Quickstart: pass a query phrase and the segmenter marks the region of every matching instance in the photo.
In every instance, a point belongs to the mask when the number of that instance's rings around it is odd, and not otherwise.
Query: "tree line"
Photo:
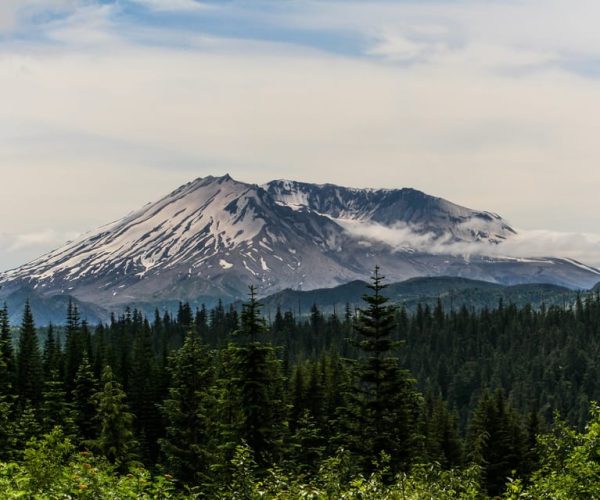
[[[182,302],[176,315],[156,312],[152,322],[135,309],[92,328],[80,318],[76,306],[69,304],[65,327],[37,329],[28,303],[14,340],[5,307],[0,310],[0,462],[22,463],[48,439],[101,458],[118,474],[126,475],[138,467],[172,480],[175,490],[200,497],[225,497],[234,490],[253,498],[253,489],[287,473],[287,483],[319,481],[334,467],[339,484],[355,485],[357,477],[376,478],[378,488],[395,488],[399,477],[414,478],[415,470],[436,471],[439,484],[451,484],[451,474],[459,474],[458,489],[496,496],[506,492],[508,477],[517,478],[509,486],[517,493],[542,483],[544,465],[563,463],[569,451],[585,444],[591,398],[597,398],[599,378],[595,361],[599,344],[600,300],[597,296],[577,300],[573,307],[521,308],[500,303],[495,310],[444,310],[440,301],[435,308],[418,307],[414,315],[389,303],[380,271],[376,268],[361,309],[324,316],[316,304],[307,319],[278,309],[271,323],[264,318],[254,287],[240,314],[234,307],[193,308]],[[552,433],[572,436],[561,457],[550,457]]]

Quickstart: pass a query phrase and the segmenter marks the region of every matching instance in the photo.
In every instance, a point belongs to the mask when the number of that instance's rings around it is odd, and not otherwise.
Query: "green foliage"
[[[50,378],[44,382],[43,402],[40,409],[40,416],[43,432],[49,432],[57,426],[61,426],[67,435],[71,436],[75,436],[77,432],[75,424],[76,414],[72,404],[67,401],[63,383],[56,371],[54,371],[50,374]]]
[[[215,376],[210,353],[201,343],[197,333],[190,331],[187,335],[182,348],[173,355],[170,362],[171,386],[167,397],[160,407],[166,422],[166,436],[161,441],[161,446],[166,459],[165,465],[182,481],[187,484],[199,484],[208,483],[210,479],[210,468],[216,461],[217,448],[216,437],[217,428],[216,411]]]
[[[118,475],[110,464],[103,459],[94,456],[87,452],[78,453],[73,443],[65,437],[60,428],[55,428],[52,432],[29,442],[21,463],[11,462],[0,463],[0,497],[8,499],[19,498],[51,499],[66,498],[96,499],[101,498],[128,499],[166,499],[185,498],[182,494],[177,492],[175,483],[170,477],[162,475],[153,478],[146,470],[137,468],[131,470],[129,474]]]
[[[490,495],[499,495],[504,489],[509,477],[516,472],[521,474],[525,469],[524,459],[526,455],[526,448],[527,441],[520,417],[511,407],[500,390],[493,395],[486,392],[482,397],[474,413],[469,432],[469,447],[471,461],[482,468],[482,481]]]
[[[77,426],[79,434],[84,442],[95,439],[98,433],[98,426],[95,418],[96,414],[96,406],[93,398],[98,389],[98,382],[95,377],[90,364],[88,358],[84,355],[75,377],[74,388],[72,395],[73,406],[75,413],[75,422]]]
[[[133,430],[134,415],[129,410],[125,401],[126,395],[119,384],[114,378],[111,368],[107,366],[103,372],[102,383],[102,389],[93,397],[97,410],[97,420],[99,424],[99,436],[89,444],[96,449],[122,472],[127,470],[134,462],[137,457],[136,451],[138,444],[134,437]]]
[[[596,403],[592,403],[590,412],[591,418],[584,431],[580,433],[567,427],[564,422],[557,420],[551,433],[539,437],[540,468],[534,472],[528,485],[518,478],[509,484],[506,498],[515,499],[536,499],[540,498],[559,499],[600,498],[600,408]]]
[[[343,318],[324,315],[320,304],[313,304],[308,318],[278,308],[272,326],[267,324],[253,288],[240,316],[233,306],[197,309],[182,303],[176,316],[156,313],[152,325],[136,309],[90,331],[71,305],[66,328],[35,329],[30,307],[25,308],[15,363],[6,311],[0,309],[0,498],[311,498],[412,499],[479,498],[503,494],[508,498],[599,498],[600,411],[594,406],[589,422],[586,415],[589,398],[600,397],[600,372],[595,361],[600,348],[600,296],[578,300],[572,308],[520,308],[502,304],[495,310],[444,309],[444,299],[432,307],[418,306],[414,314],[391,305],[383,294],[384,286],[377,268],[364,311],[347,307]],[[551,407],[560,409],[566,420],[555,419],[548,435]],[[410,373],[416,373],[425,398],[418,393]],[[46,338],[43,357],[36,338]],[[167,471],[172,474],[154,476],[148,471]],[[100,390],[96,378],[105,370]]]

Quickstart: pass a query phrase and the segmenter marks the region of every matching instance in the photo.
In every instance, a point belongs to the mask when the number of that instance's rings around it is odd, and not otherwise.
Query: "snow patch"
[[[224,259],[220,259],[219,261],[219,265],[224,269],[231,269],[233,266],[233,264],[229,262]],[[210,265],[209,267],[211,267]]]
[[[264,258],[262,257],[260,258],[261,264],[261,266],[264,271],[269,271],[270,269],[267,264]]]

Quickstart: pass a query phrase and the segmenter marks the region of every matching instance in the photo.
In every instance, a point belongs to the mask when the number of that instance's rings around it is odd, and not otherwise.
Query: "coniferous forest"
[[[384,279],[376,268],[360,310],[349,308],[324,316],[316,303],[306,318],[279,309],[273,318],[265,318],[253,287],[240,314],[233,306],[194,309],[182,302],[176,315],[157,312],[151,319],[132,309],[106,323],[92,326],[81,320],[76,307],[69,304],[65,326],[37,328],[30,306],[24,308],[21,325],[9,325],[7,308],[0,310],[0,494],[4,498],[314,498],[421,499],[438,498],[600,498],[600,410],[594,401],[600,398],[600,296],[583,296],[573,304],[538,308],[499,303],[493,310],[420,306],[411,314],[386,299]]]

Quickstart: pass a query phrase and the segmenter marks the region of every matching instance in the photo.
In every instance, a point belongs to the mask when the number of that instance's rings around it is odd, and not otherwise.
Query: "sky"
[[[260,183],[277,177],[362,187],[413,187],[468,207],[498,212],[531,241],[536,253],[566,254],[600,266],[600,139],[600,3],[596,0],[396,0],[235,1],[155,0],[1,0],[0,11],[0,271],[40,256],[80,233],[116,219],[194,178],[229,173],[238,180]]]

